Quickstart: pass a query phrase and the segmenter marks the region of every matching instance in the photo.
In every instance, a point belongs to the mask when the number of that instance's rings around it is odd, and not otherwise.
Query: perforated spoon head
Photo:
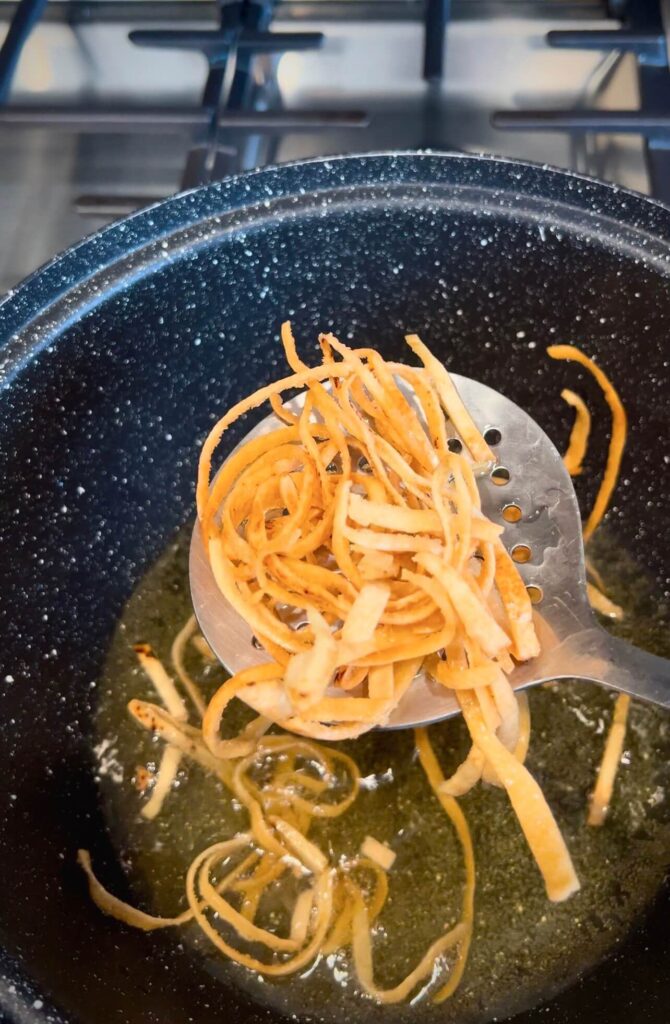
[[[572,482],[553,443],[535,421],[516,404],[488,386],[456,374],[451,375],[468,410],[499,459],[493,471],[478,479],[483,514],[504,527],[502,540],[516,563],[533,601],[543,654],[514,670],[510,677],[513,688],[528,686],[556,676],[555,663],[549,668],[547,658],[572,634],[595,626],[586,595],[586,584],[580,515]],[[205,552],[197,523],[191,541],[189,572],[193,604],[202,632],[219,660],[232,674],[268,659],[246,622],[236,613],[219,591]],[[385,728],[404,728],[428,724],[459,712],[455,698],[442,686],[420,672],[390,716]],[[278,427],[278,420],[271,414],[244,437],[243,444]]]

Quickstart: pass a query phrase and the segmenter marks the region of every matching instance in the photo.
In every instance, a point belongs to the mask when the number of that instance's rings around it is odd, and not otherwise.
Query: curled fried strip
[[[192,919],[193,915],[191,909],[171,918],[161,917],[148,914],[115,897],[100,883],[93,872],[90,855],[87,850],[79,849],[77,855],[78,862],[87,876],[90,895],[93,901],[102,912],[132,927],[145,931],[150,931],[163,928],[181,925]]]
[[[466,928],[460,923],[430,945],[415,968],[399,983],[391,989],[381,989],[374,982],[371,930],[368,912],[364,902],[357,893],[354,897],[352,921],[354,962],[358,980],[362,988],[378,1002],[384,1004],[390,1004],[399,1002],[406,998],[420,982],[432,972],[436,959],[465,938]]]
[[[452,995],[460,983],[466,965],[473,933],[474,901],[476,878],[474,853],[470,831],[462,811],[456,800],[444,791],[444,778],[433,749],[426,729],[416,729],[415,740],[420,761],[429,783],[441,805],[454,827],[463,851],[465,874],[462,903],[461,929],[459,953],[448,982],[436,993],[434,1001],[438,1003],[442,1002]]]
[[[216,844],[201,852],[190,865],[186,880],[186,895],[193,915],[203,932],[217,948],[231,959],[250,969],[269,976],[278,977],[294,973],[311,962],[318,953],[331,922],[333,897],[334,873],[332,869],[326,869],[316,880],[313,891],[314,920],[311,939],[289,959],[284,961],[266,963],[238,950],[227,942],[211,922],[204,908],[201,890],[208,878],[210,866],[215,859],[220,859],[240,845],[234,840]],[[236,844],[233,848],[231,842]]]
[[[582,464],[586,454],[591,426],[591,416],[584,400],[577,394],[569,389],[562,389],[561,396],[565,402],[575,409],[576,416],[571,432],[568,448],[563,458],[565,466],[571,476],[581,475],[582,469]]]
[[[551,358],[562,360],[573,360],[588,369],[600,386],[611,411],[612,419],[611,437],[606,467],[595,502],[583,530],[584,541],[589,539],[602,519],[608,507],[617,482],[627,434],[627,416],[622,402],[616,390],[605,373],[595,362],[573,345],[555,345],[548,348],[547,352]]]

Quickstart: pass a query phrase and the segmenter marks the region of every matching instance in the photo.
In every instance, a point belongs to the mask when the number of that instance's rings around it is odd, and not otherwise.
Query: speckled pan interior
[[[209,425],[229,404],[277,374],[282,360],[277,338],[279,322],[289,316],[307,355],[320,328],[379,347],[390,358],[403,358],[403,333],[416,330],[456,370],[498,388],[526,408],[557,440],[566,437],[570,420],[559,396],[562,386],[584,380],[576,368],[548,361],[543,350],[552,341],[575,342],[594,354],[617,382],[629,412],[632,436],[610,522],[614,535],[657,580],[660,603],[668,599],[668,414],[670,299],[670,211],[641,197],[575,176],[532,166],[475,157],[405,154],[342,158],[270,169],[180,196],[104,230],[55,260],[0,303],[0,944],[0,1020],[84,1024],[170,1024],[269,1020],[268,1012],[220,985],[171,936],[134,934],[103,918],[89,903],[72,858],[77,846],[89,846],[119,890],[125,883],[104,830],[93,773],[90,728],[100,665],[119,611],[140,576],[191,513],[197,449]],[[670,1000],[670,935],[667,894],[661,893],[647,920],[634,923],[629,940],[616,956],[548,1005],[517,1019],[529,1024],[667,1023]],[[596,430],[589,465],[602,464],[606,432]],[[582,386],[598,406],[598,390],[586,379]],[[580,482],[580,497],[589,498],[589,473]],[[230,448],[252,420],[227,439]]]

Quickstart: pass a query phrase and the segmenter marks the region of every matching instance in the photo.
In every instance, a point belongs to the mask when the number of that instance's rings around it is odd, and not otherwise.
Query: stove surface
[[[255,107],[293,111],[361,110],[368,114],[365,126],[327,126],[252,136],[240,129],[219,129],[217,141],[225,173],[312,156],[379,150],[425,148],[501,154],[577,170],[642,191],[649,189],[644,145],[639,136],[495,130],[490,119],[495,109],[635,109],[639,104],[636,60],[630,55],[547,48],[544,37],[550,29],[617,28],[594,5],[462,2],[448,28],[443,82],[427,84],[422,77],[423,24],[410,4],[341,2],[289,4],[279,8],[272,29],[324,32],[322,49],[256,58],[255,71],[260,99]],[[191,141],[184,133],[130,130],[121,125],[100,134],[85,126],[0,124],[0,293],[7,290],[57,252],[122,213],[180,190]],[[86,106],[143,104],[171,110],[197,107],[208,67],[203,57],[190,51],[138,48],[128,41],[128,31],[152,24],[155,8],[137,2],[89,6],[86,22],[50,16],[34,30],[22,54],[10,101],[22,108],[43,102]],[[195,2],[168,5],[160,27],[204,27],[214,24],[211,8]]]

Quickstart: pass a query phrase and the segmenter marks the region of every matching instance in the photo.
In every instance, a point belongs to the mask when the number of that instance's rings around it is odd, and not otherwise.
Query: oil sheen
[[[648,706],[634,704],[611,811],[603,828],[586,826],[586,811],[612,710],[614,696],[591,684],[562,683],[530,691],[532,726],[528,766],[539,782],[567,840],[583,889],[565,904],[551,905],[504,792],[482,784],[460,801],[473,834],[477,871],[475,930],[468,966],[460,988],[449,1002],[434,1008],[427,995],[406,1005],[379,1008],[358,990],[347,951],[321,960],[302,974],[281,982],[268,982],[223,959],[191,925],[174,938],[193,952],[193,971],[207,970],[288,1016],[336,1021],[369,1018],[450,1022],[483,1022],[505,1017],[545,1000],[615,949],[654,896],[665,875],[670,837],[670,727],[666,716]],[[183,880],[190,861],[202,848],[247,827],[246,815],[220,783],[186,761],[159,817],[150,823],[138,816],[143,799],[132,782],[138,766],[156,766],[162,745],[132,722],[125,708],[130,697],[155,698],[150,684],[138,668],[131,644],[148,641],[169,668],[170,643],[191,612],[186,565],[190,530],[185,528],[146,575],[127,604],[114,637],[104,671],[97,722],[99,780],[109,828],[138,904],[152,912],[172,915],[185,907]],[[375,732],[341,746],[358,762],[364,784],[354,804],[340,819],[314,825],[310,834],[334,859],[341,853],[355,854],[367,833],[389,844],[398,854],[390,875],[390,895],[374,935],[376,983],[392,986],[412,968],[430,942],[459,917],[463,872],[458,842],[416,759],[411,732]],[[600,536],[590,550],[604,576],[610,596],[624,606],[627,616],[616,632],[658,653],[669,655],[666,629],[650,586],[631,561]],[[431,728],[431,738],[445,775],[453,771],[470,746],[462,720],[454,719]],[[222,667],[209,664],[189,645],[186,665],[208,696],[226,678]],[[244,708],[233,710],[233,728],[245,720]]]

